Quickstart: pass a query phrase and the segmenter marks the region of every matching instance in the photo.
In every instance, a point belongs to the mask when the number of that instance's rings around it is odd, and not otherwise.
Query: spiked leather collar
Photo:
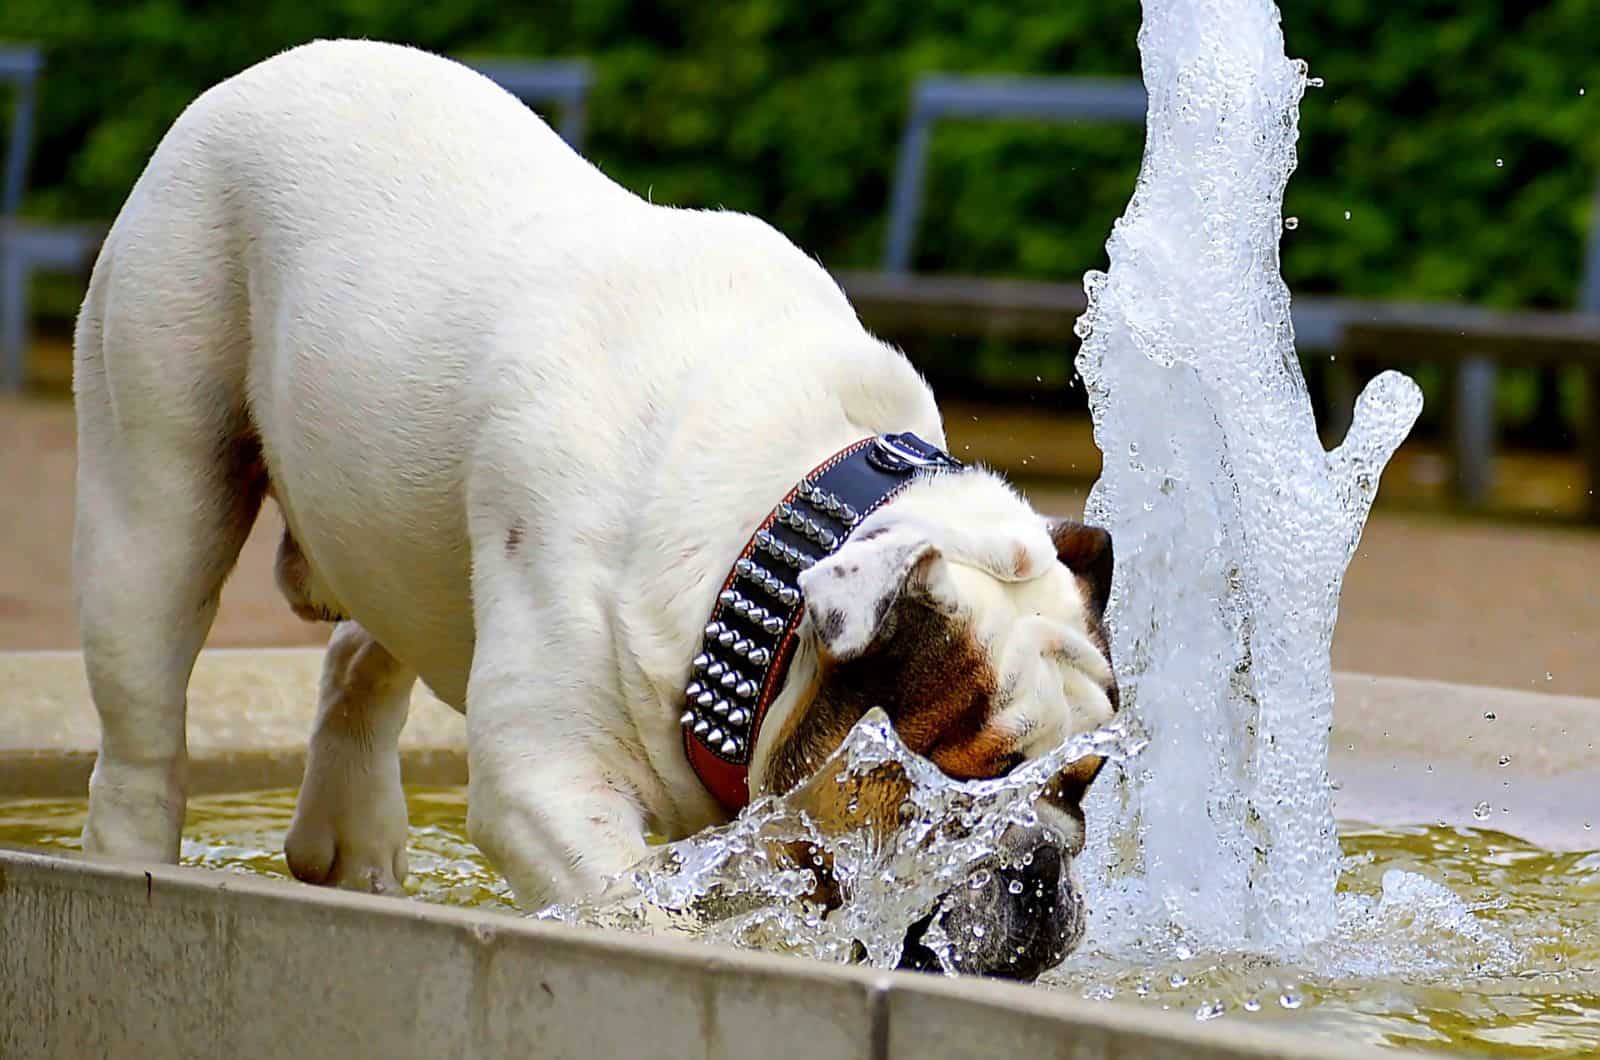
[[[694,660],[681,720],[688,759],[707,789],[729,810],[738,810],[748,802],[748,768],[765,713],[782,688],[804,611],[797,575],[838,549],[863,518],[901,492],[921,472],[963,468],[957,459],[910,433],[865,438],[834,455],[801,480],[767,517],[749,540],[722,586]]]

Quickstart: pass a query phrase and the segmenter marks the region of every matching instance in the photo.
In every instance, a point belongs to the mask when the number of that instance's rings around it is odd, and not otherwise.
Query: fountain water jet
[[[1150,748],[1090,797],[1091,846],[1082,864],[1092,914],[1088,937],[1096,947],[1166,950],[1241,948],[1288,954],[1334,930],[1338,856],[1326,762],[1333,701],[1330,649],[1342,576],[1356,548],[1382,469],[1421,411],[1421,393],[1409,377],[1385,372],[1362,392],[1348,438],[1331,454],[1323,449],[1294,347],[1288,291],[1278,272],[1283,191],[1296,162],[1298,103],[1306,84],[1306,67],[1285,57],[1278,12],[1271,0],[1146,0],[1139,41],[1149,102],[1144,158],[1134,195],[1108,240],[1109,271],[1084,276],[1090,306],[1079,322],[1078,368],[1086,386],[1105,468],[1090,497],[1088,518],[1112,530],[1119,556],[1109,622],[1124,702],[1149,730]]]

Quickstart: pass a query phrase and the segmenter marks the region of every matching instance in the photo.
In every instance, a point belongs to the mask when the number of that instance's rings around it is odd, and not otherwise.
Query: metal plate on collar
[[[961,463],[942,451],[931,446],[912,435],[903,433],[882,435],[874,439],[866,455],[867,461],[880,470],[891,473],[906,474],[921,470],[958,469],[962,467]]]

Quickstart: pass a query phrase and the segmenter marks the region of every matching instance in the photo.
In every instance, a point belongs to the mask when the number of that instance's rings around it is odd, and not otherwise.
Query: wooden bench
[[[104,225],[45,225],[18,218],[31,151],[38,78],[44,65],[40,52],[32,46],[0,48],[0,85],[9,85],[13,103],[0,192],[0,393],[17,390],[23,385],[30,342],[28,294],[33,275],[40,270],[85,275],[91,268],[108,228]],[[593,81],[591,65],[581,60],[537,62],[509,59],[486,59],[465,61],[527,104],[552,104],[561,110],[557,130],[566,141],[581,150],[586,127],[588,97]]]
[[[1143,123],[1146,97],[1140,82],[1054,77],[956,77],[934,74],[917,82],[894,176],[883,264],[879,271],[839,271],[838,278],[868,327],[894,338],[966,337],[1076,345],[1073,325],[1087,304],[1080,284],[921,274],[910,271],[917,224],[920,218],[928,138],[937,122],[948,119]],[[1355,396],[1352,359],[1436,361],[1453,369],[1451,445],[1457,496],[1469,506],[1481,503],[1489,492],[1494,445],[1495,364],[1579,364],[1587,369],[1590,402],[1584,444],[1590,491],[1590,519],[1600,517],[1600,378],[1600,195],[1598,191],[1579,312],[1500,312],[1467,305],[1295,296],[1292,317],[1300,353],[1318,353],[1327,395],[1325,431],[1335,441],[1347,431]]]

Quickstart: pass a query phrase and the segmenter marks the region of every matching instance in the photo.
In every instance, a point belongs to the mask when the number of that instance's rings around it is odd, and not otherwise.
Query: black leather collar
[[[865,439],[839,452],[810,473],[775,507],[747,544],[724,583],[693,664],[680,721],[690,762],[710,791],[727,807],[737,810],[748,801],[748,767],[765,712],[782,688],[804,610],[797,575],[838,549],[866,516],[889,501],[922,473],[964,468],[962,462],[912,434],[900,433]]]

